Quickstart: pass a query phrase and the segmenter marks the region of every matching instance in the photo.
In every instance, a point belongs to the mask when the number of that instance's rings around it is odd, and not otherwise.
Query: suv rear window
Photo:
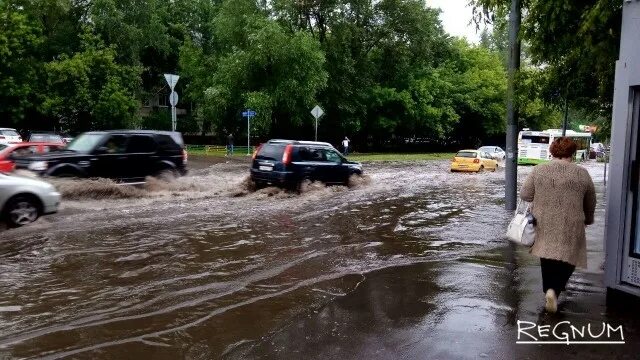
[[[282,159],[285,147],[285,145],[279,144],[264,144],[261,148],[256,157],[257,158],[267,160],[272,160],[277,161]]]

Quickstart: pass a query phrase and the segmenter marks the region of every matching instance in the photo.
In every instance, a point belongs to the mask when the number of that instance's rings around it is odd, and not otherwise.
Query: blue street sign
[[[256,115],[256,112],[252,110],[248,109],[247,111],[242,112],[242,116],[245,117],[252,117]]]

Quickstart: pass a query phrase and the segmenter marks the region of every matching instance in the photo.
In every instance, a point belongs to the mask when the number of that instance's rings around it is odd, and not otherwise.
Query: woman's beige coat
[[[524,200],[532,203],[532,212],[537,221],[535,241],[529,252],[538,257],[563,261],[585,269],[587,264],[585,226],[593,223],[596,203],[596,197],[594,184],[587,170],[573,163],[560,160],[554,160],[548,163],[536,166],[526,180],[521,190],[520,196]]]

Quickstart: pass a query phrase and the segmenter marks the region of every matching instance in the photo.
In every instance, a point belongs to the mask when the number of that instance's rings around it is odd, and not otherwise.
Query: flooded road
[[[0,233],[0,358],[123,358],[192,359],[264,357],[269,358],[308,357],[387,358],[399,353],[415,359],[425,347],[440,351],[438,358],[449,358],[446,348],[438,350],[438,336],[461,335],[468,341],[493,348],[472,353],[458,348],[459,358],[513,351],[511,343],[497,344],[477,335],[487,331],[503,331],[514,323],[523,297],[512,288],[522,281],[514,272],[521,257],[533,262],[502,239],[510,214],[503,210],[504,173],[449,174],[447,162],[366,164],[367,177],[347,187],[307,186],[301,195],[268,188],[253,193],[246,185],[246,164],[230,162],[200,168],[171,184],[153,183],[141,189],[119,190],[107,183],[59,184],[67,197],[61,213],[20,229]],[[423,332],[437,323],[441,331],[427,338]],[[589,266],[597,272],[600,265],[597,255]],[[89,199],[98,188],[101,199]],[[531,171],[523,167],[521,177]]]

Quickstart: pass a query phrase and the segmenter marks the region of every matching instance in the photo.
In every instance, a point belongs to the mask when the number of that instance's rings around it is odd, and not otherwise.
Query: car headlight
[[[34,171],[43,171],[47,169],[48,167],[48,163],[45,161],[35,161],[37,162],[33,162],[28,165],[28,169]]]

